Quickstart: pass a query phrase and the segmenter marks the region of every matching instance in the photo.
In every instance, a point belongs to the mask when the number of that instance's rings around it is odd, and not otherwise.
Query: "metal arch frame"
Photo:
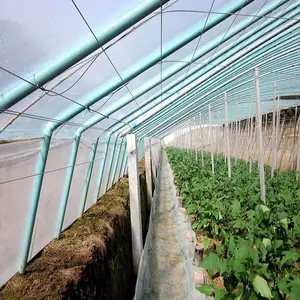
[[[230,75],[232,76],[232,74]],[[176,98],[175,100],[177,100]],[[223,77],[223,74],[222,75]],[[231,77],[231,78],[232,78],[233,77]],[[210,88],[211,90],[211,87]],[[178,96],[178,98],[179,98],[179,97]],[[168,104],[169,106],[169,103]]]
[[[168,103],[163,105],[164,106],[170,105],[179,98],[180,98],[181,95],[179,96],[171,101],[171,102]],[[163,101],[168,102],[164,100],[168,100],[171,96],[167,95],[169,96],[165,96],[165,98],[163,98]],[[153,106],[152,104],[150,108],[152,108],[156,105],[155,102]],[[193,78],[192,81],[196,80],[197,79],[199,78]],[[171,94],[174,95],[176,91]],[[209,77],[205,79],[210,79],[210,77]],[[148,112],[148,107],[147,110]],[[129,121],[128,119],[127,121]]]
[[[95,91],[82,100],[87,106],[91,105],[98,101],[114,90],[135,77],[152,66],[188,43],[223,20],[229,17],[229,15],[222,15],[211,18],[212,21],[208,23],[206,27],[202,30],[197,29],[191,32],[183,38],[174,42],[165,49],[162,55],[153,55],[149,58],[139,67],[131,69],[123,76],[123,80],[119,79],[113,79],[105,86],[99,90]],[[44,131],[44,141],[42,145],[42,151],[37,166],[37,172],[38,174],[35,182],[32,201],[30,207],[28,224],[26,228],[24,244],[21,255],[20,274],[24,273],[26,268],[36,215],[43,179],[43,175],[45,168],[52,135],[53,131],[61,125],[49,122]],[[81,135],[84,130],[81,132],[77,132],[75,136],[71,153],[64,191],[59,214],[58,224],[62,223],[66,204],[68,199],[70,187],[72,180],[77,153]],[[84,110],[82,107],[72,107],[67,111],[62,113],[58,118],[64,123]],[[241,1],[232,8],[226,12],[235,12],[254,1],[254,0]],[[107,108],[103,114],[105,115],[113,113],[125,105],[123,104],[116,107],[114,105]],[[22,97],[23,98],[25,94],[23,92]]]
[[[193,112],[196,113],[198,112],[201,107],[197,106],[195,107],[181,115],[180,116],[178,112],[174,117],[174,113],[169,113],[170,117],[166,119],[166,115],[165,114],[162,118],[161,116],[161,120],[156,120],[155,124],[158,124],[155,128],[149,129],[149,127],[153,127],[153,125],[147,125],[147,127],[140,130],[142,131],[146,131],[148,132],[148,134],[150,133],[157,128],[167,126],[171,121],[177,117],[176,115],[179,115],[179,119],[180,118],[189,117],[193,116]],[[299,104],[299,100],[295,102],[298,102]],[[136,132],[137,134],[140,132]],[[167,121],[172,120],[169,122]],[[222,94],[222,92],[219,93]],[[288,102],[291,103],[291,101]],[[167,123],[166,125],[164,124]],[[148,131],[146,130],[150,130]]]
[[[197,87],[195,92],[194,90],[193,93],[192,92],[190,96],[189,94],[184,98],[188,100],[185,102],[179,103],[179,106],[181,103],[181,107],[178,107],[178,105],[175,109],[175,106],[170,106],[168,103],[168,107],[169,105],[171,110],[172,108],[174,112],[171,113],[175,113],[177,109],[177,112],[186,105],[192,96],[194,96],[194,102],[199,100],[198,93],[202,93],[203,95],[203,89],[202,91],[199,87],[197,92]],[[163,115],[161,118],[165,119],[166,117],[166,113],[164,112],[155,112],[155,118],[159,118],[160,116],[159,114]],[[210,86],[207,88],[205,89],[209,90],[211,94],[212,92],[212,87]],[[228,76],[231,78],[231,82],[233,77],[232,78],[233,73],[231,76]],[[220,76],[224,77],[224,74],[220,74]],[[242,64],[244,64],[244,62],[239,63]],[[204,96],[201,97],[204,98]],[[277,50],[276,48],[275,50]],[[177,98],[176,100],[178,100]],[[180,100],[180,97],[179,98]],[[167,108],[167,105],[166,106]]]
[[[100,48],[150,14],[160,7],[160,6],[165,4],[170,0],[146,0],[118,18],[116,22],[96,32],[97,42],[94,37],[93,37],[81,44],[73,47],[70,51],[61,55],[61,57],[33,76],[31,81],[36,83],[37,87],[24,83],[20,84],[15,88],[3,95],[3,100],[1,101],[0,108],[5,110],[12,106],[40,87],[61,74],[69,68]]]
[[[157,98],[160,97],[160,93],[157,94],[149,98],[150,99],[145,102],[141,104],[141,107],[145,108],[146,105],[153,101]],[[129,114],[129,116],[134,115],[132,114],[140,110],[139,109],[139,108],[132,110]],[[125,121],[130,122],[136,119],[140,114],[138,116],[134,116],[132,117],[128,120]],[[147,106],[147,111],[155,106],[155,104],[148,108]],[[128,118],[128,116],[125,117],[120,120],[121,121],[122,121]],[[265,28],[263,27],[262,27],[258,30],[260,31]],[[189,76],[193,75],[195,72],[192,72]],[[172,86],[168,88],[168,90],[172,88],[173,87],[173,83]],[[252,35],[252,31],[248,33]],[[245,39],[241,39],[241,42],[245,41],[243,40]],[[218,53],[217,52],[216,56],[219,57]],[[239,48],[236,52],[240,51],[240,49]],[[115,125],[112,125],[108,130],[112,127]],[[269,11],[265,13],[269,13],[271,11]],[[240,43],[236,43],[236,47],[238,44]],[[91,121],[87,121],[87,125],[89,122]],[[241,30],[245,28],[244,26]],[[292,9],[295,7],[291,7]],[[193,77],[192,82],[194,79]],[[206,54],[206,53],[207,52],[203,53]],[[246,46],[245,44],[244,47]],[[168,98],[170,97],[169,95]],[[288,13],[287,11],[286,13]],[[272,27],[271,29],[273,29]],[[226,41],[225,39],[224,41]],[[225,50],[227,50],[226,48]],[[202,66],[201,68],[203,68]],[[193,69],[192,71],[194,71]],[[165,90],[164,92],[166,92]],[[164,98],[163,100],[165,100]],[[274,27],[275,29],[275,26]],[[222,53],[223,55],[223,52]],[[197,58],[198,60],[198,57]],[[216,60],[216,57],[215,58]],[[227,60],[227,57],[226,58]]]
[[[43,160],[47,161],[46,160],[47,156],[47,149],[49,149],[52,132],[57,128],[54,124],[49,124],[46,129],[45,132],[44,143],[42,147],[42,154]],[[76,164],[75,163],[77,152],[81,134],[79,135],[75,134],[73,146],[74,145],[78,147],[73,147],[70,163],[71,168],[72,170],[72,165]],[[74,116],[74,110],[68,114],[68,118]],[[72,181],[72,177],[73,173],[71,171],[69,174],[70,181]],[[36,183],[40,183],[40,187],[41,189],[42,177],[39,182],[39,179]],[[150,67],[148,64],[148,66],[144,68],[144,70],[148,69]],[[253,1],[248,1],[245,5],[245,6],[250,3]],[[68,198],[68,196],[67,192],[65,192],[66,198]],[[182,44],[184,45],[189,42],[186,41]],[[114,89],[117,88],[115,87],[117,86],[110,87]],[[27,259],[26,260],[24,270],[25,270]],[[65,117],[62,122],[66,121]],[[75,115],[79,113],[77,109],[77,111]],[[71,164],[73,161],[74,158],[74,164]],[[98,99],[94,102],[99,101]],[[131,78],[130,76],[126,78]],[[177,50],[177,49],[173,51],[173,52]],[[123,105],[121,107],[125,105],[123,103]],[[124,165],[126,166],[126,162]],[[31,237],[30,235],[30,239],[31,241]],[[69,179],[66,180],[69,181]],[[159,59],[160,61],[160,56]],[[117,110],[120,108],[116,109]],[[38,197],[39,199],[39,194]],[[38,203],[38,198],[37,201]],[[37,207],[37,202],[36,205]],[[34,219],[33,222],[34,224]]]
[[[220,45],[222,40],[222,38],[224,43],[230,38],[236,34],[240,32],[246,28],[251,24],[256,22],[244,22],[243,26],[238,26],[238,28],[231,31],[235,34],[228,33],[227,35],[228,39],[226,37],[224,40],[222,34],[218,37],[206,47],[204,47],[202,51],[196,53],[192,62],[193,62],[200,58],[214,49]],[[135,99],[141,96],[153,88],[161,83],[161,79],[155,79],[152,81],[150,81],[145,84],[146,87],[143,87],[134,93],[136,94]],[[182,66],[182,64],[178,64],[174,69],[175,70],[166,71],[167,75],[163,75],[163,81],[169,79],[170,77],[184,69],[187,66]],[[85,126],[89,127],[101,121],[103,118],[96,116],[86,122]],[[144,107],[146,103],[147,104],[152,102],[161,96],[161,92],[157,93],[144,103],[140,106]],[[272,11],[279,6],[277,2],[277,5],[273,5],[267,8],[262,15],[266,15]],[[125,105],[129,103],[128,101],[133,101],[130,97],[126,96],[121,98],[120,102]],[[287,15],[291,12],[297,7],[299,7],[299,4],[293,5],[285,12],[281,15]],[[163,89],[163,93],[165,93],[178,84],[178,79],[167,89]],[[235,46],[236,46],[247,40],[245,39],[251,35],[248,32],[243,39],[242,37]],[[215,54],[219,57],[227,51],[230,46],[223,48],[219,53]],[[189,77],[196,73],[198,70],[203,68],[203,66],[194,69],[189,73],[188,77]],[[258,32],[264,29],[266,26],[272,24],[266,20],[266,25],[259,28]],[[139,110],[139,107],[130,112],[131,114]],[[272,26],[272,29],[276,28],[277,23]],[[285,20],[277,20],[282,23],[287,21]],[[185,60],[191,60],[188,56]],[[285,2],[280,4],[280,5],[284,4]],[[123,121],[125,118],[122,118]],[[292,14],[295,15],[295,13]]]
[[[166,120],[165,117],[166,119],[166,114],[165,113],[163,114],[164,122]],[[157,112],[155,117],[158,118],[158,114]],[[179,114],[178,111],[178,107],[177,109],[177,113],[175,114]],[[162,113],[161,112],[161,114],[162,114]],[[174,116],[174,115],[173,114],[173,116]],[[147,130],[147,129],[146,128],[146,130]]]
[[[125,120],[126,119],[127,122],[129,122],[136,119],[141,115],[139,113],[138,115],[130,118],[131,119],[122,118],[121,120]],[[155,103],[153,104],[149,107],[146,108],[146,111],[148,111],[156,105]],[[144,106],[148,104],[148,100],[146,104],[144,103],[140,106],[144,108],[146,107]],[[137,111],[138,110],[133,110],[135,111],[132,111],[128,114],[131,115]],[[167,97],[168,98],[170,98],[169,94]],[[161,95],[157,95],[158,98]],[[151,100],[153,100],[153,97],[151,97]],[[194,78],[193,79],[194,81]],[[156,95],[155,96],[156,98]]]
[[[161,124],[157,126],[153,129],[154,133],[152,135],[156,137],[157,137],[160,132],[165,130],[165,128],[168,128],[173,125],[174,126],[175,126],[187,120],[192,118],[198,113],[200,108],[199,107],[195,107],[197,108],[193,109],[194,112],[187,112],[183,115],[179,116],[180,117],[172,121],[172,117],[171,120],[169,122],[165,122],[168,124]],[[287,101],[285,102],[289,104],[289,106],[293,106],[297,104],[299,104],[299,100],[296,100],[292,102],[291,101]],[[272,107],[270,107],[270,112],[272,109]],[[243,118],[241,115],[241,119]],[[281,102],[283,102],[282,100]],[[247,115],[246,117],[248,117]],[[235,119],[234,117],[233,119]]]

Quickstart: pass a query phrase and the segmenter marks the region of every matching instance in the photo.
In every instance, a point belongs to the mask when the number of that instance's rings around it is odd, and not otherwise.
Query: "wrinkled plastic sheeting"
[[[183,259],[183,274],[174,274],[174,277],[182,276],[180,278],[176,278],[176,280],[185,281],[186,289],[184,293],[186,300],[195,299],[195,300],[206,299],[206,296],[195,289],[195,280],[194,276],[196,268],[193,264],[193,258],[196,242],[196,236],[191,226],[188,215],[185,210],[180,207],[176,196],[176,188],[174,184],[174,178],[170,167],[168,163],[169,182],[167,184],[171,187],[170,192],[170,196],[172,203],[171,213],[175,226],[176,239]],[[156,230],[154,227],[156,225],[154,221],[156,217],[158,197],[161,181],[161,169],[159,169],[158,175],[156,181],[150,216],[149,228],[145,244],[140,263],[134,300],[148,299],[149,294],[151,294],[150,259],[152,244],[152,240]]]

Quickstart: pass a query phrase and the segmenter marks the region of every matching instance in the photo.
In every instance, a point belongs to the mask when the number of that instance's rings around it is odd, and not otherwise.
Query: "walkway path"
[[[176,230],[172,210],[174,204],[170,196],[172,186],[170,182],[170,171],[165,154],[164,152],[162,162],[161,177],[161,181],[158,195],[158,199],[156,209],[156,216],[153,222],[153,231],[151,252],[149,253],[150,259],[149,263],[150,267],[150,293],[148,299],[158,300],[161,299],[165,300],[169,299],[176,300],[176,299],[181,300],[187,299],[187,282],[184,267],[184,263],[185,259],[180,252],[180,248],[176,238]]]

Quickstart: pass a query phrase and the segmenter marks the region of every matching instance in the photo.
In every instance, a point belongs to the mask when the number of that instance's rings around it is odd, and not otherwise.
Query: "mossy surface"
[[[45,247],[38,256],[29,264],[25,275],[15,275],[0,292],[0,299],[6,300],[17,299],[24,299],[28,300],[37,299],[131,299],[133,296],[135,280],[132,264],[130,219],[129,214],[129,190],[127,178],[123,178],[104,195],[84,215],[63,232],[60,240],[54,240]]]

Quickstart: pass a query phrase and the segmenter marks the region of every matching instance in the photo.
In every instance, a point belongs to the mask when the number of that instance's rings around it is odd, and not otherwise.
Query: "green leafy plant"
[[[232,178],[228,180],[227,171],[227,165],[223,156],[215,157],[215,173],[212,177],[211,166],[211,153],[204,153],[204,167],[200,158],[197,162],[195,152],[169,148],[167,154],[173,170],[176,184],[180,189],[188,213],[194,216],[193,229],[205,236],[206,254],[201,266],[206,269],[212,279],[221,275],[224,282],[224,288],[218,288],[212,284],[201,287],[200,291],[208,295],[214,295],[216,299],[287,299],[300,299],[300,279],[298,275],[300,271],[297,267],[300,257],[300,185],[293,171],[277,172],[275,177],[271,177],[271,171],[269,167],[265,166],[267,204],[261,203],[260,196],[259,172],[257,164],[253,163],[251,174],[249,170],[249,166],[245,161],[239,160],[232,164]],[[209,247],[207,242],[211,239],[219,241],[218,246]]]

